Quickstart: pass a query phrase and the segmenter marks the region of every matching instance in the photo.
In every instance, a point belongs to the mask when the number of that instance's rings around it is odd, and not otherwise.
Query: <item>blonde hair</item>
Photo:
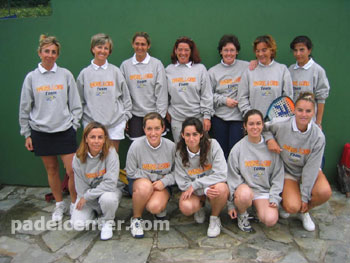
[[[84,128],[82,139],[78,149],[76,153],[76,155],[82,163],[85,163],[86,161],[89,148],[87,143],[86,140],[90,132],[94,129],[101,128],[104,132],[105,136],[105,140],[104,144],[102,148],[102,151],[100,155],[100,160],[104,160],[107,156],[109,152],[109,148],[111,147],[111,142],[109,138],[108,132],[105,126],[97,122],[91,122]]]
[[[92,51],[93,48],[98,45],[105,45],[107,43],[111,44],[110,45],[109,55],[110,54],[112,53],[113,46],[113,42],[109,35],[103,33],[99,33],[93,36],[92,35],[91,42],[91,46],[90,50],[93,56],[94,56],[94,53]]]
[[[311,102],[315,107],[316,104],[314,94],[310,92],[303,92],[305,93],[300,93],[300,94],[295,103],[295,105],[300,101],[302,100]]]
[[[257,46],[260,43],[266,43],[266,45],[270,48],[272,53],[271,55],[271,59],[274,59],[276,56],[277,50],[277,46],[276,42],[272,36],[270,35],[265,35],[257,37],[253,43],[253,48],[254,52],[256,52]]]
[[[44,46],[52,44],[56,45],[57,49],[57,53],[59,56],[61,46],[58,40],[55,36],[50,36],[43,34],[41,34],[39,38],[39,41],[38,52],[42,52],[41,51]]]

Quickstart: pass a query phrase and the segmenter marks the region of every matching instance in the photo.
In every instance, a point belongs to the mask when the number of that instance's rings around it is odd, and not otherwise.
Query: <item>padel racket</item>
[[[276,117],[284,117],[293,116],[294,114],[294,108],[295,108],[293,100],[290,97],[286,96],[282,96],[277,98],[270,104],[266,114],[265,121],[267,121],[271,120]]]

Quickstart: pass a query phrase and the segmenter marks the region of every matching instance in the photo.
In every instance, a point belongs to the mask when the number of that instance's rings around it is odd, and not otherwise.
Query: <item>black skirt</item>
[[[48,156],[61,155],[66,154],[75,153],[77,149],[76,136],[76,132],[72,126],[68,130],[60,132],[52,133],[39,132],[31,129],[31,135],[34,152],[36,156]]]

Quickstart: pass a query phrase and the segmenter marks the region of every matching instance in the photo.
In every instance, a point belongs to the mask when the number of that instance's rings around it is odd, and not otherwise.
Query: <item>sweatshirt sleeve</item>
[[[90,188],[89,184],[84,180],[84,171],[82,170],[82,166],[79,159],[74,155],[72,166],[73,167],[74,175],[75,186],[77,193],[78,197],[83,197],[85,192]]]
[[[325,143],[324,136],[317,138],[317,140],[310,154],[302,171],[302,179],[301,177],[302,182],[301,187],[300,186],[301,190],[302,201],[308,203],[311,199],[311,194],[314,184],[316,180],[321,166],[323,153],[324,153]],[[318,130],[318,127],[314,127],[317,128]]]
[[[160,61],[159,64],[157,68],[157,74],[155,82],[155,86],[156,106],[157,111],[164,119],[166,114],[168,106],[168,98],[167,81],[164,68]]]
[[[287,96],[291,98],[293,98],[293,85],[290,73],[288,69],[285,65],[282,66],[284,67],[283,74],[282,92],[283,97],[284,96]]]
[[[95,188],[91,188],[87,190],[84,194],[84,198],[87,200],[94,200],[100,197],[103,193],[108,192],[113,192],[117,191],[117,184],[119,177],[119,172],[120,167],[118,154],[116,152],[114,148],[111,148],[107,157],[105,161],[106,161],[106,172],[103,176],[102,180]]]
[[[30,136],[31,136],[31,129],[29,124],[30,114],[31,111],[34,104],[34,95],[32,89],[31,78],[31,74],[29,73],[26,77],[22,86],[21,96],[20,100],[19,117],[20,130],[20,134],[26,138]]]
[[[213,107],[213,97],[211,85],[208,73],[203,64],[203,69],[201,73],[200,86],[200,93],[201,91],[200,98],[200,103],[201,115],[202,113],[204,119],[210,119],[214,112]]]
[[[80,127],[80,123],[79,123],[82,116],[82,108],[81,101],[73,75],[69,72],[68,73],[67,81],[68,87],[68,104],[71,114],[73,118],[73,128],[76,130]]]
[[[191,180],[188,175],[182,164],[181,157],[180,157],[178,152],[177,151],[175,158],[175,177],[176,183],[181,191],[186,191],[191,185]]]
[[[128,87],[124,77],[120,70],[119,69],[118,76],[118,86],[119,86],[121,90],[122,96],[121,100],[123,104],[125,113],[125,120],[128,121],[132,116],[131,109],[132,111],[132,104],[130,95]]]
[[[270,181],[269,202],[271,203],[275,203],[279,205],[281,198],[280,193],[281,193],[283,189],[284,179],[284,167],[283,162],[280,156],[281,155],[279,155],[275,153],[271,153],[274,160],[274,168],[270,177]]]
[[[324,69],[320,67],[319,68],[317,76],[315,76],[314,81],[315,85],[314,89],[315,97],[317,103],[322,103],[324,104],[326,99],[328,98],[330,87],[329,82]]]
[[[76,83],[77,83],[77,87],[81,102],[81,103],[83,107],[86,103],[84,95],[84,70],[82,70],[78,76]]]
[[[160,179],[163,183],[165,187],[172,185],[174,185],[176,183],[175,180],[175,165],[174,161],[175,157],[175,144],[174,147],[172,151],[172,155],[171,164],[172,165],[171,172],[167,174],[161,179]]]
[[[249,83],[248,68],[242,75],[241,81],[240,81],[239,85],[237,98],[238,102],[238,107],[242,114],[242,116],[244,116],[248,110],[249,111],[251,108],[250,102],[249,99]]]
[[[222,150],[220,146],[216,140],[212,139],[211,142],[212,162],[212,173],[207,176],[204,176],[196,179],[192,182],[192,186],[195,190],[200,189],[204,189],[212,185],[219,183],[226,182],[227,180],[227,166],[223,151]]]
[[[216,92],[216,89],[218,84],[215,78],[215,75],[214,70],[210,70],[208,71],[211,83],[213,94],[213,100],[214,108],[216,108],[223,105],[227,105],[226,104],[227,97],[226,97],[223,95]]]

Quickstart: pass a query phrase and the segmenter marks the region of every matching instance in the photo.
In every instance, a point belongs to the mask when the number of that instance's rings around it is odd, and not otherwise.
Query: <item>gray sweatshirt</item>
[[[120,68],[125,78],[130,94],[132,101],[132,114],[139,117],[143,117],[150,112],[157,112],[164,118],[166,114],[168,105],[168,100],[167,85],[164,67],[160,60],[149,56],[149,61],[147,64],[141,63],[133,64],[133,58],[126,60],[122,63]]]
[[[82,197],[88,201],[94,200],[99,198],[103,193],[108,192],[117,192],[117,187],[119,175],[119,170],[120,166],[119,161],[119,157],[114,148],[115,147],[111,147],[108,155],[102,162],[100,159],[100,155],[93,157],[88,154],[87,158],[85,163],[80,163],[82,162],[77,158],[76,154],[73,159],[73,165],[75,185],[78,196],[80,198]]]
[[[210,68],[208,72],[211,80],[211,84],[213,88],[214,100],[214,108],[215,112],[214,115],[226,121],[242,121],[242,115],[237,106],[233,108],[227,106],[226,103],[227,98],[231,98],[237,100],[238,88],[241,77],[243,73],[248,67],[249,63],[241,60],[235,59],[234,63],[230,65],[223,64],[222,62]]]
[[[268,108],[273,100],[283,95],[293,97],[292,81],[291,78],[290,73],[285,65],[273,61],[270,65],[264,66],[259,63],[255,70],[252,71],[248,69],[243,73],[241,81],[239,85],[238,94],[238,99],[239,103],[238,106],[243,115],[244,116],[249,109],[256,109],[262,112],[265,117]]]
[[[208,73],[204,65],[202,64],[192,64],[191,68],[183,64],[169,64],[166,69],[166,73],[168,85],[168,92],[170,96],[170,103],[168,111],[172,118],[178,121],[183,121],[188,117],[193,117],[210,119],[213,114],[213,97],[212,90]]]
[[[76,130],[80,127],[79,121],[82,115],[82,108],[74,77],[68,70],[57,66],[56,72],[51,71],[47,71],[43,73],[37,68],[26,76],[22,87],[19,112],[20,134],[28,138],[31,134],[31,129],[41,132],[52,133],[68,130],[72,126]]]
[[[207,160],[204,168],[200,166],[200,156],[198,155],[194,156],[193,158],[189,157],[189,162],[187,167],[183,166],[179,151],[176,152],[175,159],[175,179],[178,186],[181,191],[186,191],[191,185],[195,191],[203,193],[204,189],[212,185],[219,183],[226,182],[227,178],[227,166],[224,154],[218,142],[214,139],[210,139],[211,143],[210,149],[208,153]]]
[[[330,86],[324,69],[319,65],[311,59],[304,67],[299,67],[294,64],[289,67],[289,71],[290,71],[293,83],[293,100],[296,101],[296,100],[302,92],[310,92],[314,94],[317,103],[324,103],[327,98],[329,94]]]
[[[159,180],[161,180],[165,187],[175,184],[174,173],[175,144],[171,141],[165,138],[161,138],[161,143],[158,147],[154,148],[148,144],[146,136],[141,137],[136,139],[131,145],[127,154],[126,167],[127,177],[133,179],[143,178],[147,178],[153,182]]]
[[[269,202],[273,202],[278,205],[281,200],[280,194],[283,190],[284,176],[283,162],[278,154],[269,151],[265,142],[258,143],[258,144],[249,142],[248,136],[246,136],[238,142],[232,149],[228,158],[228,176],[227,181],[230,192],[230,196],[228,204],[229,210],[234,208],[233,197],[237,187],[243,183],[247,184],[256,194],[261,193],[269,193]]]
[[[101,67],[96,70],[90,65],[81,71],[77,79],[77,85],[83,107],[83,121],[89,123],[93,121],[99,122],[109,128],[114,127],[124,121],[128,121],[131,117],[131,109],[132,107],[130,95],[124,77],[119,69],[115,66],[109,63],[106,69],[101,68]]]
[[[303,202],[309,202],[311,199],[311,192],[318,175],[320,168],[325,145],[325,138],[321,130],[313,121],[310,123],[307,132],[302,133],[296,129],[295,117],[280,118],[276,118],[271,121],[266,123],[265,126],[267,130],[264,134],[266,142],[270,139],[275,138],[280,147],[283,149],[280,154],[284,164],[285,171],[290,174],[297,177],[301,177],[301,194]]]

